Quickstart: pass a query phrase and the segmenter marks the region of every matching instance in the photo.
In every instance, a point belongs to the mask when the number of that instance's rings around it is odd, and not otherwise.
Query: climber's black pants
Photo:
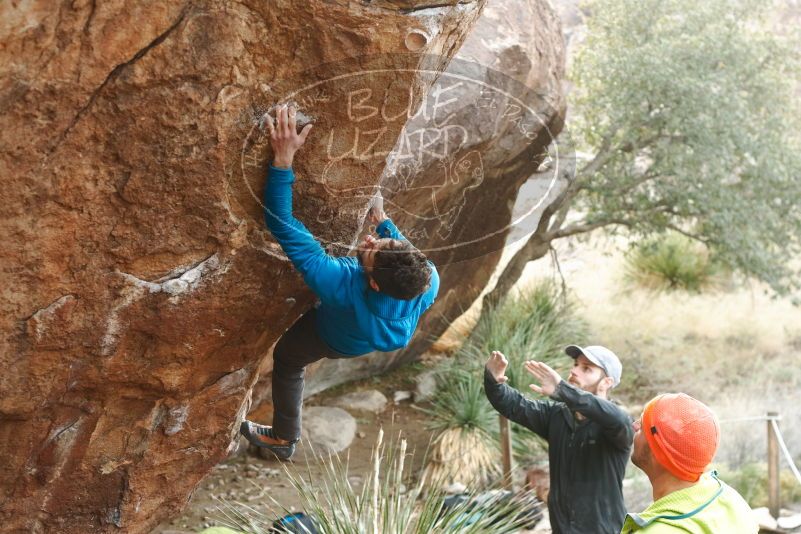
[[[304,384],[305,366],[324,358],[345,358],[350,356],[333,351],[319,336],[316,327],[316,310],[313,309],[306,313],[280,338],[273,352],[272,397],[274,407],[273,430],[280,439],[295,440],[300,438],[302,405]]]

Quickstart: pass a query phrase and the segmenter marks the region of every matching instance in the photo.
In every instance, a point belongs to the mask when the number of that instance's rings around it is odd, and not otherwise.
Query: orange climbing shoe
[[[265,448],[271,451],[278,458],[282,460],[287,460],[294,454],[296,446],[297,440],[289,441],[278,438],[273,432],[272,427],[258,424],[244,419],[240,426],[240,433],[253,445],[260,448]]]

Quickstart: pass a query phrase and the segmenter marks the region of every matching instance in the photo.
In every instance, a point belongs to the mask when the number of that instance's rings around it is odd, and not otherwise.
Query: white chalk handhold
[[[411,391],[395,391],[393,397],[393,403],[398,404],[403,401],[411,399],[412,395]]]

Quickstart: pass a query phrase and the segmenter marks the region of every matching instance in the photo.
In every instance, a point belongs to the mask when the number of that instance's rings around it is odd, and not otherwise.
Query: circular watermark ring
[[[280,92],[273,105],[252,118],[240,151],[240,170],[249,195],[266,211],[265,207],[247,179],[246,153],[264,133],[264,114],[283,102],[297,105],[298,126],[323,122],[326,112],[335,107],[340,121],[326,132],[316,128],[311,134],[327,139],[327,151],[316,179],[327,195],[358,205],[352,216],[364,220],[369,200],[378,192],[383,193],[391,215],[400,215],[408,238],[425,254],[446,252],[491,241],[504,247],[504,239],[512,230],[528,223],[536,224],[535,216],[554,192],[563,173],[562,162],[570,159],[573,147],[550,129],[552,121],[561,125],[560,110],[551,108],[549,99],[559,101],[558,95],[545,95],[497,71],[473,62],[453,58],[445,71],[418,66],[382,66],[394,62],[381,55],[378,68],[368,68],[375,59],[326,64],[326,77],[307,70],[297,78],[314,81]],[[525,156],[530,166],[520,165],[514,180],[521,184],[532,174],[542,183],[536,199],[527,199],[521,212],[499,224],[490,224],[478,234],[450,238],[465,220],[472,224],[469,211],[488,199],[476,199],[508,161]],[[375,183],[360,185],[344,183],[337,169],[368,161],[380,171]],[[361,138],[380,132],[398,132],[378,142],[373,138],[368,151],[356,146]],[[350,251],[354,244],[335,240],[320,241]],[[381,98],[396,102],[391,114],[379,105]],[[334,219],[333,212],[317,220],[327,223]],[[407,104],[397,104],[404,92],[408,92]],[[342,139],[357,139],[352,147]],[[331,146],[346,146],[333,154]],[[424,64],[439,64],[436,57]],[[342,106],[348,107],[342,122]],[[401,81],[393,91],[390,85]]]

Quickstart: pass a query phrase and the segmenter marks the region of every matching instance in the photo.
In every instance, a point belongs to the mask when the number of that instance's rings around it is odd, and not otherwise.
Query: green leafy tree
[[[673,230],[705,244],[721,264],[764,281],[781,294],[799,286],[798,272],[787,258],[798,258],[801,251],[801,138],[799,38],[791,32],[779,32],[773,3],[762,0],[600,0],[587,3],[587,37],[576,53],[571,75],[575,85],[571,95],[571,130],[580,153],[587,151],[589,157],[576,163],[576,170],[561,195],[544,213],[536,231],[509,264],[487,302],[494,305],[518,279],[527,262],[547,254],[553,240],[599,230],[626,231],[636,239]]]

